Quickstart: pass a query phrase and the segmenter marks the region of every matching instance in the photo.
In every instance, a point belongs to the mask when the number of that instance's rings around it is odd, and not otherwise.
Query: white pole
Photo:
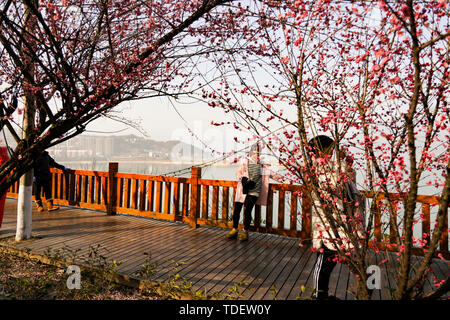
[[[16,241],[26,240],[31,238],[32,228],[32,191],[33,173],[33,169],[22,176],[20,180],[17,215]]]

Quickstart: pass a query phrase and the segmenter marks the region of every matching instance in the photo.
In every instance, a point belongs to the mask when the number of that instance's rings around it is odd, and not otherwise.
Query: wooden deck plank
[[[306,263],[296,282],[292,285],[291,290],[287,297],[290,300],[296,299],[299,297],[305,299],[310,299],[312,295],[314,287],[313,286],[313,280],[312,271],[314,267],[316,259],[316,253],[313,253],[309,258]],[[300,288],[303,284],[306,288],[305,292],[299,295],[300,291]]]
[[[246,254],[247,250],[251,251],[254,246],[254,243],[263,237],[265,235],[258,234],[252,235],[250,232],[252,238],[249,241],[249,243],[244,244],[234,240],[222,239],[222,246],[218,251],[205,253],[202,257],[193,264],[180,272],[181,274],[198,287],[202,287],[203,283],[198,281],[212,279],[214,276],[222,267],[242,254]]]
[[[130,250],[135,244],[140,242],[140,238],[135,236],[137,232],[144,232],[149,228],[141,224],[142,225],[129,225],[129,230],[117,230],[111,231],[112,235],[108,237],[94,238],[90,238],[79,240],[80,241],[74,240],[70,242],[75,245],[78,242],[80,242],[80,246],[86,246],[86,243],[89,247],[93,242],[96,246],[98,244],[104,247],[107,247],[108,249],[114,257],[114,259],[118,259],[118,256],[121,250]],[[124,238],[128,239],[126,243],[120,241],[120,239],[124,239]]]
[[[224,243],[224,232],[217,232],[211,228],[207,227],[203,227],[199,229],[210,229],[206,239],[199,239],[198,243],[189,247],[185,248],[181,245],[176,253],[177,255],[170,257],[173,260],[178,261],[182,261],[185,265],[182,269],[192,266],[193,268],[201,264],[201,259],[207,260],[206,256],[209,251],[213,257],[214,256],[214,252],[222,250],[227,245],[226,240]],[[165,263],[167,264],[161,266],[161,270],[159,274],[159,277],[168,276],[168,268],[170,263]],[[186,271],[184,269],[183,273]]]
[[[382,260],[380,256],[372,253],[368,253],[370,261],[373,261],[373,264],[379,266],[379,264]],[[381,300],[381,289],[374,289],[372,292],[372,299],[375,300]],[[381,270],[381,267],[380,268]],[[382,282],[382,279],[381,280]]]
[[[395,261],[392,260],[396,258],[396,257],[389,253],[384,252],[382,256],[384,260],[388,259],[387,260],[383,265],[382,270],[382,284],[381,282],[382,297],[385,299],[391,299],[392,292],[391,289],[394,290],[395,286],[395,282],[396,283],[394,278],[390,273],[395,271],[395,266],[394,268]]]
[[[296,245],[295,247],[295,251],[293,252],[289,261],[283,270],[274,281],[272,284],[276,291],[275,297],[272,292],[267,292],[261,299],[267,299],[270,293],[270,297],[276,299],[280,291],[288,280],[292,273],[293,275],[299,267],[298,264],[301,258],[305,254],[307,250]]]
[[[156,241],[150,240],[143,242],[141,246],[145,248],[153,245],[152,249],[146,251],[151,254],[151,261],[158,263],[158,269],[161,273],[170,268],[170,261],[180,262],[184,261],[184,254],[186,254],[185,250],[191,250],[200,244],[208,243],[206,240],[215,235],[212,233],[208,233],[205,229],[207,228],[200,228],[197,232],[196,239],[187,243],[182,237],[190,235],[190,230],[184,226],[180,226],[181,228],[176,232],[176,236],[171,232],[167,235],[169,238],[160,237],[156,235]],[[139,269],[145,259],[143,261],[143,256],[135,259],[129,259],[127,263],[120,270],[126,274],[131,274]]]
[[[332,272],[330,276],[329,289],[329,290],[328,294],[336,296],[336,293],[340,275],[342,267],[342,265],[341,263],[337,263]]]
[[[388,258],[387,257],[385,253],[381,252],[381,253],[377,255],[377,260],[378,266],[382,261],[381,268],[381,281],[380,298],[381,300],[385,300],[390,299],[389,284],[389,278],[387,274],[387,269],[386,264],[387,262],[382,262]]]
[[[141,249],[143,249],[151,255],[152,261],[158,263],[159,267],[163,264],[165,260],[182,251],[183,243],[182,239],[174,237],[174,229],[172,228],[164,231],[163,235],[156,233],[150,238],[144,240],[141,244]],[[125,273],[131,272],[137,266],[133,266],[136,262],[132,260],[128,260],[128,269],[124,270]],[[177,231],[180,236],[189,235],[182,227]],[[199,233],[198,238],[202,237],[202,231],[198,230]]]
[[[347,291],[349,286],[350,274],[350,270],[348,266],[341,263],[341,267],[337,285],[335,295],[338,299],[344,300],[346,299]]]
[[[29,248],[34,252],[42,254],[49,248],[62,250],[66,247],[77,251],[79,256],[86,256],[91,247],[99,246],[106,258],[124,262],[119,267],[118,271],[125,274],[131,274],[140,268],[145,258],[144,252],[149,252],[159,265],[155,280],[165,280],[171,275],[173,264],[169,261],[184,262],[176,272],[182,277],[193,283],[194,290],[205,288],[208,293],[220,292],[224,294],[237,283],[246,282],[248,286],[241,286],[241,293],[245,299],[296,299],[300,293],[300,286],[304,285],[308,288],[301,298],[310,299],[312,292],[312,271],[315,261],[316,254],[306,247],[298,247],[298,239],[266,234],[251,232],[249,241],[242,243],[224,238],[227,230],[216,227],[204,226],[194,229],[183,223],[123,215],[108,216],[101,212],[70,207],[63,207],[54,213],[37,213],[33,208],[33,234],[43,237],[12,244],[18,248]],[[390,253],[372,254],[371,259],[377,264],[389,256],[389,261],[382,265],[382,290],[373,294],[373,299],[389,299],[388,287],[395,286],[395,274],[398,270],[397,255]],[[330,294],[335,294],[338,298],[354,299],[350,291],[354,290],[354,277],[345,265],[339,265],[333,272],[330,285]],[[5,216],[0,233],[0,237],[14,236],[17,205],[17,199],[7,199],[5,207]],[[431,266],[438,280],[446,279],[450,272],[449,263],[435,258]],[[425,290],[434,289],[434,279],[430,277],[425,282]],[[413,257],[414,263],[418,264],[422,257]]]
[[[220,273],[216,274],[216,276],[208,281],[202,286],[209,292],[220,292],[224,294],[232,287],[237,284],[247,281],[250,270],[255,267],[254,266],[259,264],[262,259],[266,256],[263,254],[267,247],[276,245],[281,240],[271,236],[266,236],[254,239],[255,244],[253,247],[249,247],[240,255],[233,256],[233,259],[229,259],[228,264],[224,265]]]
[[[60,222],[66,219],[69,221],[74,218],[73,211],[67,211],[72,213],[70,220],[64,213],[63,209],[59,215],[52,215],[46,214],[47,216],[43,215],[39,217],[33,216],[34,221],[33,226],[34,226],[34,230],[38,230],[38,234],[42,232],[46,232],[44,238],[40,239],[35,239],[24,241],[20,243],[17,243],[17,247],[22,248],[29,247],[34,248],[38,248],[45,247],[49,244],[58,243],[61,239],[63,243],[65,239],[56,238],[52,239],[51,237],[52,233],[54,235],[60,232],[60,227],[55,228],[55,223],[57,227]],[[48,222],[53,221],[53,224]],[[37,234],[34,231],[33,234]],[[44,243],[42,246],[42,241]]]
[[[148,250],[146,244],[150,244],[157,241],[165,241],[169,235],[165,235],[165,233],[170,230],[170,226],[153,226],[146,230],[146,234],[139,237],[134,237],[124,244],[122,243],[117,243],[111,247],[115,259],[122,262],[118,269],[118,270],[122,270],[128,263],[133,263],[135,258],[145,257],[145,252],[150,253],[151,250]],[[159,228],[158,232],[153,232],[153,228]]]
[[[161,249],[153,252],[152,259],[158,262],[158,271],[153,279],[162,278],[167,272],[167,276],[170,276],[170,271],[173,266],[173,262],[178,263],[185,263],[185,260],[191,261],[191,259],[197,259],[201,256],[194,253],[201,253],[197,250],[201,250],[202,247],[199,245],[204,245],[207,243],[206,239],[210,239],[217,234],[212,233],[206,228],[200,228],[196,231],[203,234],[198,234],[195,241],[190,241],[186,245],[186,241],[181,238],[179,241],[174,243],[172,248]],[[136,266],[131,266],[131,268],[127,270],[127,274],[136,271]],[[187,249],[187,253],[183,250]]]
[[[301,256],[299,256],[298,260],[291,272],[289,274],[283,284],[280,288],[275,298],[279,299],[283,299],[288,296],[293,289],[299,294],[300,287],[295,288],[295,285],[300,275],[306,267],[307,263],[313,255],[312,251],[304,247]]]
[[[356,284],[354,275],[351,273],[350,275],[349,273],[348,286],[347,288],[345,300],[355,300],[356,298]]]
[[[183,241],[173,249],[173,254],[167,257],[178,262],[182,260],[187,263],[191,263],[202,256],[202,253],[206,252],[209,250],[221,249],[219,248],[224,245],[220,243],[223,235],[210,228],[206,227],[202,227],[195,230],[201,234],[195,234],[195,241],[188,241],[190,242]],[[192,232],[190,229],[187,231]],[[161,267],[165,267],[163,264]]]
[[[164,226],[152,228],[145,236],[139,238],[139,242],[135,245],[129,248],[125,248],[121,251],[124,255],[128,255],[129,257],[125,263],[120,266],[120,269],[124,271],[128,267],[134,268],[133,264],[136,263],[135,259],[139,260],[144,257],[144,251],[152,255],[152,261],[155,256],[155,251],[160,248],[166,248],[174,243],[179,239],[173,238],[173,234],[179,232],[184,236],[185,232],[183,226],[172,222],[170,223],[164,222]],[[142,253],[140,255],[136,255],[134,251]]]
[[[425,273],[425,278],[423,282],[423,287],[425,291],[430,291],[434,290],[432,275],[432,274]],[[418,257],[413,256],[411,257],[412,265],[411,275],[413,278],[416,274],[416,270],[419,268],[420,264],[420,260],[418,258]],[[434,272],[433,264],[432,265],[431,263],[430,268]]]
[[[436,273],[439,279],[445,279],[450,276],[450,270],[447,268],[445,268],[450,266],[450,262],[448,261],[444,261],[436,259],[433,259],[432,265],[431,266],[433,270],[435,270]]]
[[[132,230],[126,232],[116,233],[115,232],[115,236],[107,237],[102,237],[97,235],[91,236],[85,236],[80,238],[82,239],[71,238],[72,241],[67,240],[60,242],[56,245],[51,245],[46,244],[45,247],[51,247],[54,249],[59,249],[66,245],[67,245],[71,248],[76,248],[80,249],[79,255],[87,254],[91,247],[95,247],[99,244],[102,251],[108,250],[108,254],[111,259],[120,260],[116,246],[120,246],[125,250],[129,251],[130,247],[141,242],[140,239],[131,237],[136,233],[136,228],[131,228]],[[128,238],[127,242],[121,242],[119,239],[123,237],[127,237]],[[139,248],[140,252],[143,248]]]
[[[145,223],[142,221],[137,220],[131,224],[127,224],[126,231],[119,234],[117,234],[117,230],[108,229],[114,234],[111,235],[107,233],[102,235],[101,233],[91,237],[80,237],[78,233],[73,236],[62,238],[59,237],[51,238],[54,233],[48,233],[45,239],[39,240],[36,245],[31,247],[35,249],[42,249],[51,245],[55,249],[62,248],[65,243],[70,243],[70,246],[78,245],[82,249],[86,251],[92,243],[104,245],[107,245],[111,243],[120,244],[122,243],[118,240],[125,238],[131,241],[133,240],[132,236],[136,234],[136,228],[141,228]],[[163,221],[153,220],[153,222],[159,228],[166,226]],[[129,251],[130,247],[130,243],[126,243],[122,242],[124,249]],[[113,220],[117,217],[109,217],[103,216],[106,219]],[[124,221],[122,221],[121,224],[116,226],[123,228]],[[111,250],[115,256],[118,251]],[[89,217],[91,222],[96,217]],[[29,244],[25,242],[24,246],[29,246]],[[109,246],[110,249],[114,249],[114,246]],[[65,212],[64,208],[61,212]]]
[[[389,288],[393,289],[396,288],[398,280],[398,276],[400,271],[400,265],[398,261],[398,257],[395,253],[391,252],[388,252],[387,256],[389,257],[389,261],[386,264],[387,271],[387,275],[389,280]]]
[[[427,277],[425,281],[424,288],[425,292],[430,291],[438,289],[437,288],[435,284],[435,281],[439,281],[447,279],[450,275],[450,270],[447,270],[447,275],[442,269],[444,265],[441,261],[437,259],[433,259],[429,269],[433,272],[427,274]],[[413,256],[413,260],[417,261],[417,269],[420,265],[421,257]],[[447,293],[447,297],[450,294],[450,293]],[[447,265],[448,267],[448,262]]]
[[[197,268],[204,268],[205,265],[211,262],[220,263],[220,259],[225,260],[229,262],[234,260],[234,258],[228,258],[235,256],[241,256],[237,253],[246,248],[236,240],[232,240],[224,238],[224,233],[221,233],[222,237],[218,240],[216,246],[211,250],[214,252],[209,252],[203,251],[195,261],[191,261],[189,267],[182,271],[183,275],[188,273],[190,269],[194,270]],[[258,241],[258,239],[262,239],[263,235],[255,234],[250,241],[251,242]],[[250,248],[254,245],[251,245],[247,248]],[[217,252],[222,252],[218,255]]]
[[[63,234],[53,233],[47,233],[42,239],[36,240],[32,247],[38,250],[50,246],[54,248],[60,247],[67,243],[77,246],[83,243],[96,243],[101,240],[107,238],[112,237],[96,231],[95,226],[90,231],[81,236],[76,234],[69,236],[64,236]],[[85,220],[84,223],[92,223],[92,226],[96,224],[95,220]],[[110,229],[109,232],[112,233],[116,231]]]
[[[342,265],[341,263],[337,263],[334,268],[330,276],[329,287],[329,295],[336,295],[337,287],[341,271]]]
[[[28,245],[33,244],[36,249],[39,249],[48,245],[51,244],[55,245],[60,242],[63,242],[71,238],[79,238],[81,233],[82,234],[87,232],[79,230],[79,234],[75,232],[69,237],[63,230],[66,228],[62,228],[55,224],[48,224],[44,222],[40,225],[35,222],[33,223],[34,229],[33,236],[37,236],[38,238],[33,239],[26,241],[17,244],[18,247],[23,247]],[[60,220],[57,222],[62,223],[69,222],[73,218],[69,218],[59,215],[58,217],[54,216],[48,219]],[[94,226],[93,219],[89,217],[75,217],[84,223]],[[39,239],[40,236],[43,236],[43,239]],[[71,231],[66,229],[66,232]]]
[[[108,227],[104,222],[98,220],[99,217],[82,217],[82,225],[89,225],[89,229],[84,229],[84,231],[79,231],[75,230],[70,236],[63,234],[60,229],[61,227],[57,225],[51,225],[48,227],[54,230],[46,233],[43,239],[36,240],[34,245],[32,247],[38,250],[51,245],[54,248],[63,246],[66,243],[70,243],[77,244],[81,242],[90,243],[96,242],[96,240],[115,238],[114,233],[117,232],[117,228],[124,228],[128,229],[134,226],[127,224],[125,228],[123,221],[121,225],[112,219],[108,222],[112,224]],[[101,233],[105,226],[108,233]],[[140,225],[135,223],[134,227],[143,227]],[[44,231],[43,229],[38,227],[36,231]],[[79,223],[76,228],[81,228]],[[116,228],[112,227],[116,223]]]
[[[218,251],[211,255],[204,256],[204,259],[197,264],[193,266],[196,271],[190,270],[192,271],[188,274],[183,270],[181,274],[186,277],[188,281],[192,282],[194,286],[202,287],[202,284],[211,279],[221,270],[224,265],[234,259],[239,255],[249,252],[254,248],[256,241],[265,235],[249,233],[251,238],[247,243],[240,243],[237,241],[228,241],[228,246],[224,249]]]
[[[449,261],[445,261],[434,259],[433,258],[433,262],[432,266],[433,270],[436,270],[438,277],[439,280],[444,280],[450,277],[450,263]],[[450,290],[446,295],[447,299],[450,299]]]
[[[162,276],[170,271],[172,267],[170,260],[174,260],[176,262],[186,262],[185,260],[191,261],[191,259],[198,259],[200,252],[207,251],[208,247],[209,241],[220,239],[220,234],[214,231],[210,228],[199,228],[194,231],[187,226],[183,226],[184,232],[186,232],[185,236],[192,237],[193,234],[195,238],[187,242],[183,236],[178,238],[178,241],[174,242],[171,248],[161,248],[157,251],[154,251],[156,260],[163,262],[158,265],[159,270],[155,278]],[[178,232],[176,236],[181,236]]]
[[[254,287],[254,292],[248,296],[249,299],[260,300],[270,292],[273,298],[276,294],[276,287],[274,287],[274,281],[284,269],[287,264],[291,260],[293,252],[296,252],[297,245],[298,241],[295,239],[288,239],[290,240],[282,250],[284,250],[281,256],[275,257],[270,264],[271,268],[267,266],[262,268],[262,272],[258,276],[259,283],[255,280],[249,288],[250,290]],[[269,299],[267,295],[266,299]]]
[[[276,246],[272,247],[268,253],[263,261],[255,266],[254,269],[249,272],[249,274],[253,280],[249,282],[249,285],[242,291],[243,295],[246,299],[251,299],[251,297],[255,292],[259,288],[270,273],[276,268],[279,261],[286,253],[289,247],[294,243],[287,238],[280,243]],[[266,291],[271,289],[271,284],[269,284]],[[272,294],[275,295],[275,292]]]
[[[223,269],[222,273],[222,277],[217,277],[205,285],[205,289],[224,293],[224,290],[228,290],[230,286],[233,286],[234,284],[242,282],[245,277],[243,273],[253,264],[257,261],[258,257],[260,257],[264,250],[267,245],[273,244],[273,240],[269,237],[263,237],[257,243],[254,250],[248,250],[243,254],[237,257]],[[215,281],[219,279],[222,281]]]

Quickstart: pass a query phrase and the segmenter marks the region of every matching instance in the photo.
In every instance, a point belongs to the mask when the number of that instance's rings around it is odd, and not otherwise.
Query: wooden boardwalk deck
[[[298,239],[262,233],[250,233],[250,240],[246,243],[225,239],[225,229],[203,226],[196,229],[190,228],[187,224],[125,215],[108,216],[103,212],[62,206],[59,211],[51,213],[33,211],[33,234],[36,238],[18,243],[16,247],[43,254],[49,249],[54,251],[69,247],[73,250],[79,250],[78,255],[86,255],[90,248],[100,246],[102,256],[122,262],[118,269],[120,273],[130,275],[140,269],[146,258],[145,252],[151,254],[151,260],[158,263],[154,280],[165,280],[172,274],[177,273],[193,284],[193,289],[205,289],[210,294],[219,292],[224,295],[237,288],[241,292],[243,299],[261,300],[265,299],[294,300],[300,298],[310,298],[312,291],[312,271],[316,255],[307,248],[298,247]],[[334,294],[340,299],[353,299],[354,285],[353,277],[345,265],[338,265],[331,276],[330,294]],[[393,285],[396,265],[393,261],[382,265],[382,289],[373,291],[373,299],[390,299],[389,290]],[[17,200],[8,198],[5,205],[5,214],[0,232],[1,238],[15,235]],[[450,263],[435,259],[431,267],[437,279],[446,279],[450,273]],[[433,289],[433,278],[426,282],[426,291]],[[302,295],[301,286],[305,286],[307,289]],[[177,265],[177,272],[172,268]]]

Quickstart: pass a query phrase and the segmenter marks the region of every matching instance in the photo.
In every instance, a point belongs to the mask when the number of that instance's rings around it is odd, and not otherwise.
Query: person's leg
[[[250,227],[251,221],[251,213],[256,202],[258,197],[250,195],[247,195],[244,204],[244,230],[239,237],[239,240],[244,241],[248,240],[248,232]]]
[[[251,223],[251,215],[253,208],[255,205],[258,198],[258,197],[250,195],[247,195],[244,204],[244,231],[248,231]]]
[[[240,213],[242,209],[243,203],[239,202],[235,202],[234,210],[233,215],[233,228],[237,230],[239,225],[240,215]]]
[[[41,195],[43,187],[42,188],[42,183],[40,181],[36,181],[35,200],[37,201],[41,201]]]
[[[53,203],[52,193],[50,183],[50,181],[48,181],[43,185],[45,197],[46,199],[46,203],[48,211],[52,211],[60,209],[59,208],[58,206],[54,206]]]
[[[335,256],[336,252],[324,247],[323,252],[319,252],[316,261],[313,271],[314,289],[314,297],[317,299],[323,299],[328,297],[329,282],[330,276],[333,270],[337,263],[333,260]]]
[[[46,199],[49,200],[49,199],[53,199],[52,196],[52,192],[50,184],[50,182],[45,182],[42,187],[43,187],[44,194]]]
[[[42,189],[42,185],[40,181],[36,181],[35,187],[36,185],[35,194],[35,201],[38,211],[39,212],[45,211],[42,203],[41,195]]]
[[[233,229],[228,233],[227,233],[226,237],[230,239],[234,239],[237,238],[238,233],[238,229],[240,217],[240,212],[242,208],[243,204],[244,203],[239,202],[235,202],[233,216]]]

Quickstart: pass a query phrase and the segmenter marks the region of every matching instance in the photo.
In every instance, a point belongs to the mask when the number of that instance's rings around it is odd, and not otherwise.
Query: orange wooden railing
[[[440,196],[417,195],[417,203],[421,203],[421,214],[417,217],[417,221],[416,225],[420,227],[421,235],[421,241],[426,241],[425,247],[417,246],[413,248],[413,253],[417,255],[424,255],[430,241],[430,235],[432,234],[431,223],[431,206],[439,206],[440,200]],[[394,229],[392,225],[393,221],[389,221],[383,224],[381,220],[381,214],[379,210],[374,213],[374,225],[373,230],[374,238],[372,242],[379,248],[383,250],[398,251],[399,249],[397,245],[398,241],[397,237],[394,232]],[[439,242],[439,251],[446,259],[450,259],[448,236],[448,210],[447,210],[442,233]],[[394,219],[397,220],[398,210],[401,208],[397,205],[402,202],[402,200],[406,198],[407,194],[391,193],[389,195],[389,200],[392,204],[394,211]],[[376,197],[380,207],[384,206],[387,211],[387,200],[384,193],[379,193]],[[365,192],[366,198],[374,198],[373,192]],[[389,234],[385,233],[389,227]]]
[[[74,206],[104,211],[109,215],[120,213],[188,223],[193,227],[200,225],[207,225],[228,228],[232,227],[232,217],[237,181],[201,179],[201,168],[192,168],[190,178],[118,173],[118,163],[110,163],[108,172],[77,170],[63,171],[51,168],[53,197],[56,204]],[[278,184],[269,184],[267,207],[255,206],[254,217],[250,230],[300,238],[307,243],[311,238],[311,204],[309,196],[302,185]],[[439,196],[418,196],[418,202],[422,204],[422,217],[421,221],[422,234],[431,234],[430,207],[439,203]],[[373,232],[375,244],[382,249],[397,250],[395,238],[392,233],[387,245],[384,239],[386,231],[379,214],[375,216]],[[441,238],[439,251],[446,259],[450,259],[448,247],[448,213],[447,211],[446,224]],[[18,197],[18,182],[10,188],[7,197]],[[391,201],[401,201],[402,195],[390,193]],[[415,248],[414,253],[420,255],[424,254],[424,248]],[[384,196],[380,194],[376,201],[384,201]],[[374,197],[369,193],[365,193],[368,198]]]

